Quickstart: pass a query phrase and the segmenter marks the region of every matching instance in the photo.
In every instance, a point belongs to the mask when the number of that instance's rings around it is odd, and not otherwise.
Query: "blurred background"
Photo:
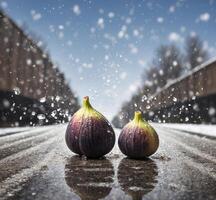
[[[0,127],[13,126],[29,126],[62,123],[67,122],[71,116],[79,107],[83,96],[90,96],[93,106],[107,117],[117,127],[121,127],[133,118],[134,110],[141,110],[146,120],[155,122],[196,123],[216,124],[216,118],[216,26],[216,0],[181,0],[153,1],[149,0],[137,1],[89,1],[49,0],[37,2],[32,0],[2,0],[0,4]]]

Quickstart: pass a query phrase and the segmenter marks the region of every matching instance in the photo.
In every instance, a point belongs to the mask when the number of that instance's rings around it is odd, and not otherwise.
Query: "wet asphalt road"
[[[179,199],[216,199],[216,140],[201,137],[162,127],[156,124],[154,126],[159,134],[160,142],[160,146],[156,154],[147,160],[134,160],[128,159],[121,153],[116,145],[111,153],[107,155],[105,159],[95,160],[88,160],[76,156],[67,149],[64,141],[65,125],[35,128],[21,132],[11,134],[7,136],[0,137],[0,199],[62,199],[82,199],[86,200],[105,199]],[[116,130],[117,135],[120,133]]]

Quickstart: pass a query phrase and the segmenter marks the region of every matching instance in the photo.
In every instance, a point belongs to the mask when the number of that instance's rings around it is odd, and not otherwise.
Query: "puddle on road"
[[[68,160],[65,166],[65,180],[67,184],[71,189],[72,192],[74,192],[82,199],[90,200],[91,199],[100,199],[106,197],[110,192],[112,188],[113,179],[114,175],[114,170],[112,164],[108,159],[96,160],[84,160],[81,158],[77,156],[73,156],[72,158],[68,159]]]
[[[140,160],[133,160],[125,158],[121,160],[121,161],[118,168],[118,180],[121,187],[124,191],[126,193],[132,197],[132,199],[142,199],[143,196],[153,190],[155,185],[157,184],[157,180],[158,170],[155,161],[151,160],[152,159]]]
[[[67,159],[65,166],[65,180],[66,184],[70,187],[71,191],[75,193],[82,199],[91,200],[108,198],[114,196],[116,197],[120,190],[133,199],[142,199],[143,196],[153,190],[157,183],[158,169],[156,164],[154,160],[150,159],[142,160],[134,160],[125,158],[121,159],[121,160],[116,169],[115,168],[113,163],[115,160],[110,161],[109,159],[95,160],[86,160],[77,156],[72,157]],[[115,191],[111,190],[115,187]]]
[[[60,146],[49,158],[48,162],[41,166],[27,181],[23,182],[18,190],[13,192],[13,196],[7,196],[7,199],[13,200],[24,199],[28,200],[51,199],[83,199],[87,200],[108,199],[141,199],[152,191],[157,184],[158,176],[158,164],[156,159],[136,160],[124,158],[122,154],[114,153],[108,154],[105,159],[93,160],[73,155],[68,151],[66,150],[62,152]]]

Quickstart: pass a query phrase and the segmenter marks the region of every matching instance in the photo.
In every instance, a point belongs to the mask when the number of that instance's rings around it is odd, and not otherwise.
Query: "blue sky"
[[[208,48],[211,56],[216,56],[216,1],[212,0],[180,0],[176,1],[170,0],[163,1],[159,0],[129,1],[124,0],[96,0],[92,1],[60,0],[3,0],[0,4],[9,16],[15,20],[19,25],[26,24],[29,30],[40,36],[45,43],[53,61],[59,64],[60,69],[64,73],[72,88],[78,95],[80,99],[84,96],[89,95],[94,106],[106,116],[110,119],[114,115],[120,107],[122,102],[129,100],[130,96],[140,84],[140,77],[144,70],[148,68],[156,48],[161,44],[175,43],[183,50],[185,37],[190,34],[198,34],[204,42],[206,48]]]

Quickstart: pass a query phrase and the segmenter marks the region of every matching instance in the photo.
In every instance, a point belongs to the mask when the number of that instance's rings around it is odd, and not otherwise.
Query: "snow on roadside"
[[[30,129],[30,127],[15,127],[11,128],[0,128],[0,136],[3,135],[14,133],[26,131]]]
[[[34,130],[40,131],[38,130],[45,131],[43,130],[53,129],[51,128],[55,129],[55,128],[60,126],[64,127],[67,125],[65,124],[56,124],[58,125],[53,125],[37,126],[32,127],[34,126],[29,127],[31,126],[23,127],[14,127],[4,128],[0,128],[0,137],[3,136],[10,135],[15,133],[26,132],[24,133]]]
[[[202,136],[208,136],[215,137],[216,139],[216,125],[193,124],[179,124],[163,123],[165,124],[161,124],[159,125],[164,127],[178,130],[183,131],[189,132],[201,135]]]

